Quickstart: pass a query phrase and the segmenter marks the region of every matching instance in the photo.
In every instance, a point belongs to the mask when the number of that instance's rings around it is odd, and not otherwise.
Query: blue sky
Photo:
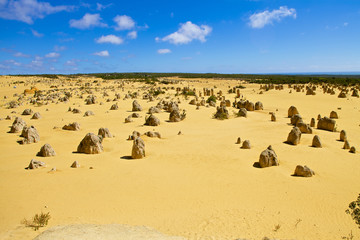
[[[360,1],[356,0],[290,0],[286,1],[264,0],[180,1],[176,0],[150,1],[98,1],[86,0],[78,1],[0,0],[0,74],[33,74],[42,73],[57,74],[107,72],[204,72],[227,73],[288,73],[311,72],[360,72]]]

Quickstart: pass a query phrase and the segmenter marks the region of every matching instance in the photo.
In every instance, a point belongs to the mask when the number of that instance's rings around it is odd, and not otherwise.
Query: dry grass
[[[49,220],[51,217],[49,212],[47,213],[42,213],[42,212],[39,214],[35,214],[32,220],[24,219],[20,222],[23,224],[27,227],[31,227],[32,228],[36,231],[41,227],[43,227],[47,225]]]

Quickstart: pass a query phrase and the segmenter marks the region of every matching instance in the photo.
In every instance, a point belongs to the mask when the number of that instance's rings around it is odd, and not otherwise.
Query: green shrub
[[[43,227],[47,225],[49,220],[51,217],[49,212],[47,213],[42,213],[42,212],[39,214],[35,214],[35,215],[32,220],[23,219],[21,223],[25,225],[26,227],[30,227],[34,229],[36,231],[41,227]]]
[[[351,202],[349,205],[349,209],[346,210],[346,213],[351,215],[352,218],[359,227],[360,229],[360,193],[356,201]]]
[[[206,102],[209,103],[211,101],[215,102],[216,104],[216,97],[213,95],[209,97]]]

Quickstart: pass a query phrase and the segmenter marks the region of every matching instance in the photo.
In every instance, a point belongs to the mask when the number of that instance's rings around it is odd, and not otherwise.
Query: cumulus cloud
[[[137,37],[137,31],[132,31],[128,33],[127,36],[128,38],[132,39],[136,39]]]
[[[32,34],[36,37],[42,37],[45,35],[41,33],[40,33],[35,30],[31,29]]]
[[[104,27],[108,26],[104,23],[100,21],[103,19],[100,17],[100,14],[92,14],[86,13],[81,19],[77,20],[73,19],[69,21],[70,27],[81,29],[87,29],[93,27]]]
[[[109,56],[109,52],[106,50],[102,51],[93,53],[93,55],[104,57],[108,57]]]
[[[118,45],[123,43],[125,41],[122,38],[111,34],[110,35],[102,36],[98,39],[94,40],[98,43],[109,43]]]
[[[190,21],[187,22],[183,24],[180,24],[180,28],[175,32],[162,38],[157,37],[155,40],[159,42],[162,41],[167,41],[173,44],[186,44],[191,42],[194,40],[199,40],[200,42],[204,42],[206,41],[206,37],[211,33],[212,29],[211,27],[207,25],[203,25],[199,26],[195,24],[194,24]]]
[[[72,6],[61,5],[57,6],[53,6],[47,2],[39,2],[36,0],[12,0],[8,1],[4,0],[0,0],[0,18],[11,20],[15,20],[24,22],[32,25],[35,19],[43,19],[45,16],[62,11],[70,11],[75,8]]]
[[[125,15],[118,15],[113,19],[117,26],[116,25],[115,30],[128,30],[134,28],[135,24],[134,20],[129,16]]]
[[[290,9],[286,6],[282,6],[278,9],[276,9],[272,11],[271,12],[267,10],[259,13],[252,14],[249,18],[249,23],[250,27],[255,28],[262,28],[266,25],[271,24],[275,21],[280,21],[284,18],[287,17],[291,17],[296,18],[296,11],[294,8],[290,8]]]
[[[158,54],[166,54],[171,53],[171,50],[169,49],[159,49],[157,50]]]
[[[51,52],[47,54],[44,56],[47,58],[56,58],[60,56],[60,54],[56,52]]]

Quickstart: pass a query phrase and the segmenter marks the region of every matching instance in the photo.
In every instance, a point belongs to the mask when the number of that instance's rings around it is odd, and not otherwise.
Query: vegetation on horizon
[[[136,72],[131,73],[102,73],[80,74],[60,75],[49,74],[31,75],[11,75],[14,76],[38,76],[46,78],[56,79],[60,76],[65,76],[71,78],[83,76],[90,76],[100,78],[105,80],[124,79],[134,80],[147,83],[148,84],[154,84],[156,81],[167,85],[169,82],[165,80],[159,82],[158,78],[174,77],[183,78],[209,78],[221,80],[225,79],[242,80],[251,83],[270,84],[268,83],[277,84],[290,84],[323,83],[336,84],[346,86],[352,86],[360,83],[360,75],[356,75],[316,74],[297,74],[292,75],[274,74],[229,74],[207,73],[156,73]]]

